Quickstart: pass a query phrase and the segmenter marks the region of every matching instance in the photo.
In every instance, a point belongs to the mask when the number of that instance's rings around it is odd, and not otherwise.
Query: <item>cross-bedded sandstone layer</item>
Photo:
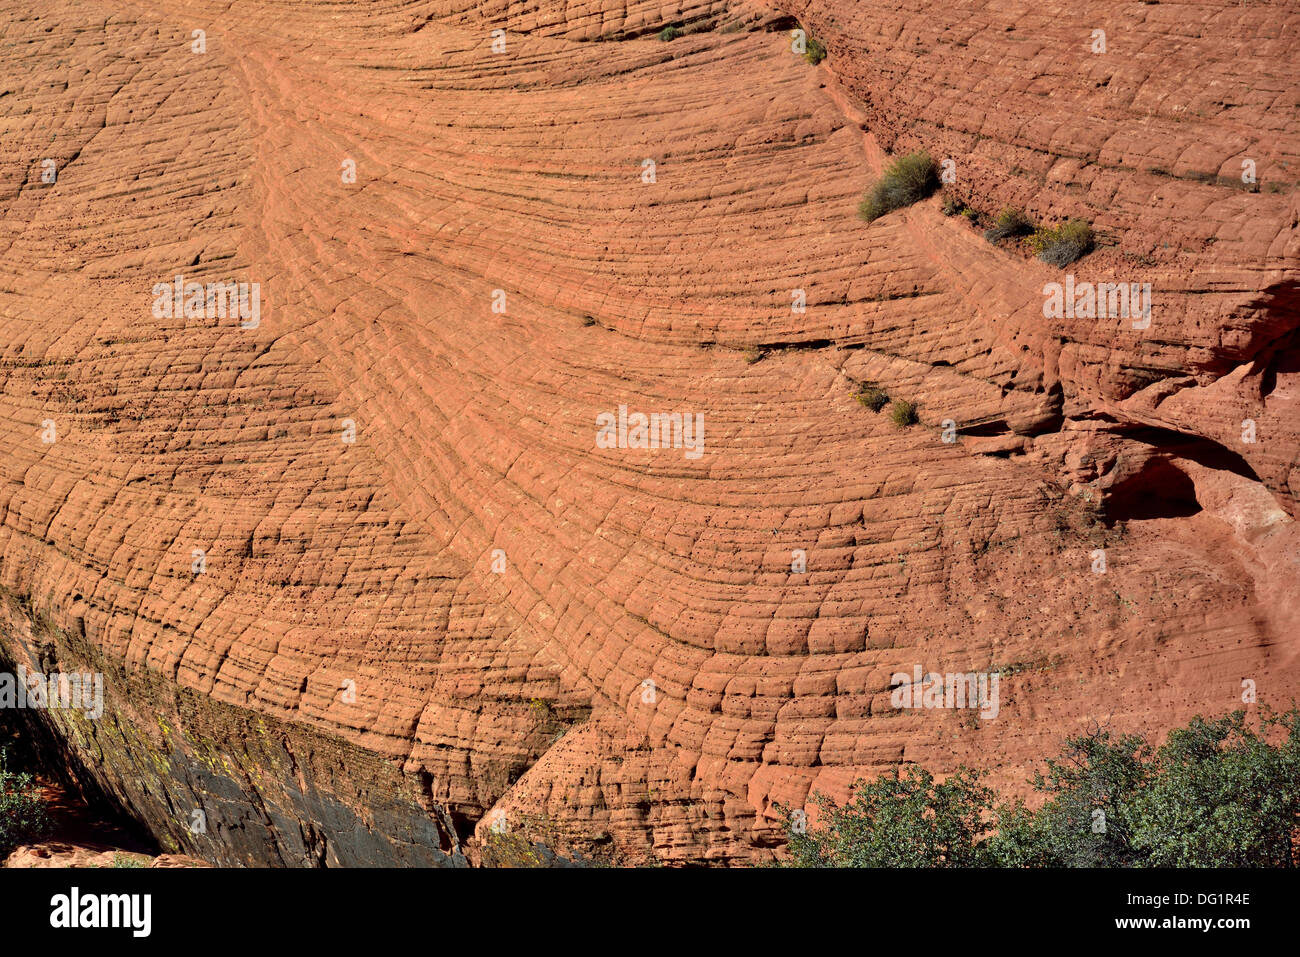
[[[1298,670],[1296,493],[1300,492],[1296,12],[1281,3],[916,4],[795,2],[780,11],[739,4],[236,3],[90,3],[5,10],[0,135],[0,582],[9,594],[1,647],[8,662],[108,671],[110,715],[98,724],[48,713],[73,759],[177,848],[227,863],[454,863],[498,812],[565,848],[630,861],[755,861],[781,843],[774,808],[905,763],[983,766],[1009,786],[1091,720],[1149,733],[1240,705],[1243,678],[1275,705],[1294,694]],[[1100,250],[1063,271],[990,244],[935,198],[864,225],[854,205],[887,156],[921,146],[954,164],[953,194],[985,213],[1016,203],[1044,222],[1084,215],[1099,229]],[[914,669],[1001,674],[999,715],[892,709],[890,676]],[[1077,280],[1152,283],[1152,321],[1044,318],[1044,284]],[[598,446],[596,420],[619,409],[703,416],[703,454]],[[198,281],[259,284],[260,320],[155,313],[156,285]],[[853,399],[865,381],[917,404],[921,423],[902,430]],[[817,68],[790,52],[790,14],[829,47]],[[653,37],[668,22],[689,30],[667,44]],[[1258,192],[1240,181],[1243,159],[1256,164]]]

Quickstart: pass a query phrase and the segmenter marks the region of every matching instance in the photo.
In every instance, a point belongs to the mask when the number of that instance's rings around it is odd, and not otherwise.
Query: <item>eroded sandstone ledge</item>
[[[46,707],[22,712],[34,737],[45,742],[46,753],[63,753],[62,764],[97,801],[106,799],[147,825],[167,852],[190,854],[225,866],[466,866],[452,818],[420,794],[420,780],[408,780],[388,762],[333,735],[229,706],[170,683],[148,670],[128,672],[80,636],[64,633],[40,615],[30,618],[21,604],[6,594],[0,626],[5,657],[1,666],[12,674],[20,665],[29,673],[104,675],[103,714],[92,717],[75,708]]]

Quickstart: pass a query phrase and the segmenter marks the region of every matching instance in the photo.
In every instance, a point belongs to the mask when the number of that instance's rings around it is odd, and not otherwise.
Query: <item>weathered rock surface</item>
[[[1283,3],[1016,4],[558,5],[245,3],[224,12],[189,2],[5,6],[0,99],[0,583],[7,591],[0,651],[10,666],[105,672],[105,717],[45,712],[46,730],[173,849],[225,864],[462,864],[494,819],[543,828],[557,848],[626,861],[749,861],[769,857],[781,841],[774,808],[910,761],[944,772],[966,761],[1011,787],[1089,720],[1146,733],[1240,705],[1244,678],[1266,703],[1285,704],[1297,688],[1300,341],[1297,12]],[[986,213],[1015,203],[1041,221],[1093,219],[1104,245],[1065,271],[990,244],[934,198],[866,225],[853,216],[857,198],[887,157],[919,146],[954,162],[956,195]],[[890,677],[913,669],[1001,672],[999,716],[891,708]],[[154,288],[174,278],[260,284],[260,324],[245,330],[236,318],[154,318]],[[704,452],[597,447],[596,417],[619,409],[704,416]],[[1151,282],[1153,320],[1043,318],[1045,283]],[[918,404],[920,425],[899,429],[852,398],[864,381]],[[783,15],[796,15],[831,51],[818,68],[791,54]],[[652,38],[669,21],[696,30],[668,44]],[[1260,191],[1241,183],[1242,159],[1255,161]]]
[[[6,858],[1,866],[8,868],[121,868],[125,867],[144,868],[208,867],[207,862],[183,855],[163,854],[155,856],[117,851],[96,846],[86,846],[52,841],[18,847]]]

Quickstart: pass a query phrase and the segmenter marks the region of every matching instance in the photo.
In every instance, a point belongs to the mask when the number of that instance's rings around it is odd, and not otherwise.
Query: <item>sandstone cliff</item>
[[[4,6],[0,179],[0,656],[8,667],[104,673],[106,715],[43,714],[68,762],[142,817],[169,849],[221,863],[464,864],[494,820],[536,830],[557,848],[624,861],[756,861],[781,845],[775,802],[791,805],[902,763],[982,766],[1008,787],[1089,720],[1147,733],[1240,705],[1244,679],[1275,705],[1290,700],[1300,676],[1296,504],[1300,489],[1300,63],[1294,5],[1263,3],[801,2],[776,9],[723,2],[528,5],[447,0],[353,4],[80,1]],[[1043,223],[1084,216],[1099,230],[1100,249],[1063,271],[988,241],[934,198],[866,225],[853,209],[890,154],[919,148],[954,163],[950,193],[984,214],[1017,204]],[[999,716],[890,708],[890,676],[914,668],[1002,675]],[[1043,317],[1045,283],[1078,281],[1151,283],[1152,321]],[[703,416],[703,452],[597,447],[596,417],[619,409]],[[259,284],[259,320],[157,313],[155,285],[185,280]],[[920,424],[901,429],[853,400],[866,381],[917,404]],[[790,51],[795,18],[830,51],[816,67]],[[687,30],[670,43],[654,37],[669,22]]]

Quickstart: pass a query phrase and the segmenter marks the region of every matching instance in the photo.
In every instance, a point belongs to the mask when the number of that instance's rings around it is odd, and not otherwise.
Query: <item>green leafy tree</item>
[[[1133,866],[1139,857],[1132,844],[1135,794],[1148,783],[1151,749],[1139,735],[1114,736],[1108,731],[1096,729],[1085,735],[1067,737],[1061,757],[1047,760],[1047,774],[1035,773],[1032,783],[1035,790],[1050,797],[1034,816],[1033,835],[1036,839],[1038,864],[1062,867],[1110,867]]]
[[[1245,712],[1240,710],[1210,722],[1196,716],[1185,729],[1173,730],[1157,756],[1158,771],[1149,787],[1134,797],[1132,843],[1141,850],[1146,866],[1191,867],[1300,867],[1300,843],[1296,843],[1300,821],[1300,711],[1294,707],[1281,716],[1265,710],[1258,733],[1245,725]],[[1282,738],[1278,745],[1268,743],[1269,734]]]
[[[839,807],[821,793],[813,797],[823,814],[816,828],[805,829],[793,823],[793,816],[787,815],[787,829],[794,865],[808,867],[972,867],[994,863],[979,840],[987,833],[994,792],[980,783],[980,774],[962,768],[939,784],[927,770],[912,766],[904,772],[854,784],[851,802]]]
[[[823,795],[813,797],[822,812],[815,829],[785,810],[790,849],[794,866],[887,867],[1217,867],[1300,867],[1300,708],[1278,715],[1264,709],[1257,731],[1247,726],[1244,710],[1209,722],[1198,716],[1185,728],[1173,730],[1158,752],[1138,735],[1117,735],[1100,728],[1066,739],[1062,752],[1030,784],[1046,801],[1035,811],[1021,801],[1000,804],[979,773],[962,768],[939,784],[928,771],[915,767],[869,782],[855,782],[849,803],[838,807]]]
[[[0,748],[0,860],[7,856],[16,846],[41,838],[49,830],[49,820],[45,804],[37,790],[34,778],[30,773],[10,770],[8,748]]]
[[[988,840],[986,847],[991,864],[995,866],[1021,868],[1051,866],[1053,862],[1047,852],[1043,834],[1042,822],[1037,815],[1026,807],[1022,800],[998,807],[998,831]]]

